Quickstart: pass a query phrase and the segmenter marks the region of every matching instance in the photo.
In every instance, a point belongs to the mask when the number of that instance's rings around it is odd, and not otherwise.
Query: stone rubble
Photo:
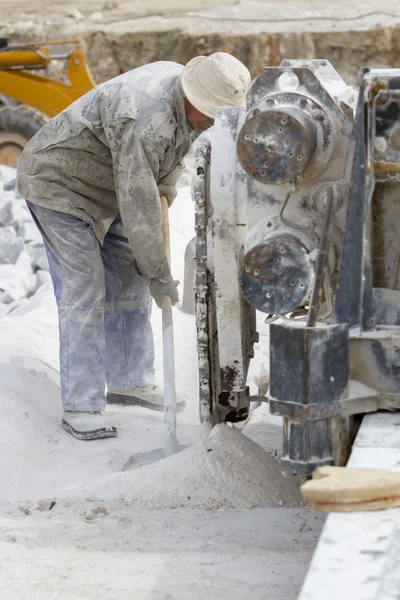
[[[15,190],[15,170],[0,165],[0,317],[5,316],[22,303],[25,299],[30,297],[45,283],[50,279],[48,262],[41,236],[31,216],[24,200]]]

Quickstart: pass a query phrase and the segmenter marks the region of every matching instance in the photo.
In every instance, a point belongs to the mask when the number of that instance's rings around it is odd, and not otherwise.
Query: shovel
[[[173,323],[172,302],[170,296],[164,296],[162,305],[163,360],[164,390],[164,448],[156,449],[152,451],[140,453],[131,456],[125,464],[122,470],[128,470],[149,464],[172,455],[188,447],[179,445],[177,438],[176,415],[175,361],[174,358],[174,344]],[[170,240],[168,206],[168,202],[165,196],[161,196],[162,216],[162,231],[165,243],[166,252],[169,265],[171,265]]]

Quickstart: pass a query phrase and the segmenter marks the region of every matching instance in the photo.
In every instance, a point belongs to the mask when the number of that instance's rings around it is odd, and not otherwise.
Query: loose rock
[[[41,235],[35,224],[24,200],[15,190],[15,170],[0,164],[0,318],[8,314],[23,301],[31,296],[50,279],[48,260]]]
[[[36,509],[40,511],[45,511],[50,510],[55,506],[56,502],[54,499],[50,499],[46,498],[48,499],[42,499],[37,502]]]
[[[0,264],[14,264],[23,248],[24,248],[24,244],[23,240],[17,237],[15,229],[11,226],[0,229]]]

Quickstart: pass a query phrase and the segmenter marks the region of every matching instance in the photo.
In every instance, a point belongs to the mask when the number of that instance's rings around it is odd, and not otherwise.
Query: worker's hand
[[[174,281],[171,275],[168,277],[160,280],[158,279],[152,279],[150,286],[150,292],[156,303],[159,308],[162,308],[162,303],[164,296],[170,296],[173,306],[177,303],[179,299],[178,289],[177,288],[179,281]]]

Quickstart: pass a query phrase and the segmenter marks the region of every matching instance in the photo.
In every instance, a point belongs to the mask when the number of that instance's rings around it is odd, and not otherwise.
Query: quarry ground
[[[324,27],[335,27],[340,18],[354,14],[354,16],[373,12],[378,16],[386,11],[400,14],[398,0],[383,0],[379,3],[358,1],[350,3],[343,0],[337,0],[333,2],[326,0],[293,0],[289,3],[285,1],[271,2],[264,2],[260,0],[253,0],[249,2],[243,2],[228,0],[199,0],[195,4],[190,0],[127,0],[77,0],[73,2],[65,2],[61,0],[54,0],[51,4],[51,14],[65,16],[72,14],[78,10],[84,17],[88,17],[95,12],[102,12],[105,22],[153,15],[176,15],[180,13],[193,13],[205,11],[213,11],[217,16],[221,7],[232,6],[238,10],[229,16],[249,18],[249,8],[260,11],[264,11],[271,21],[275,17],[291,15],[294,23],[299,16],[312,18],[313,15],[301,14],[311,9],[319,11],[331,8],[332,19],[327,18]],[[23,20],[31,18],[42,20],[49,18],[48,2],[44,0],[18,0],[17,4],[14,0],[3,0],[1,3],[3,23],[8,20]],[[294,15],[291,8],[295,6],[299,13]]]
[[[198,414],[196,331],[194,317],[174,308],[176,383],[179,395],[188,405],[178,416],[179,443],[190,446],[186,451],[140,469],[120,472],[130,455],[160,448],[163,444],[163,414],[140,407],[111,407],[107,409],[120,432],[117,438],[87,442],[77,440],[60,429],[61,407],[58,369],[57,313],[52,290],[45,285],[31,298],[0,320],[0,565],[0,599],[49,600],[56,598],[110,600],[242,600],[249,592],[253,600],[296,600],[324,521],[324,515],[314,513],[293,495],[294,476],[283,477],[277,459],[282,438],[281,418],[269,415],[268,404],[257,408],[246,427],[246,436],[226,427],[227,441],[235,434],[240,444],[202,447]],[[170,213],[173,267],[176,277],[183,281],[183,256],[186,245],[193,235],[194,218],[189,186],[181,187]],[[162,384],[162,334],[160,310],[153,309],[153,328],[155,337],[157,383]],[[255,374],[267,359],[267,327],[263,327],[254,362]],[[4,175],[6,181],[16,175],[9,168]]]
[[[328,59],[348,84],[357,84],[362,67],[400,67],[400,9],[396,0],[384,0],[377,5],[374,1],[360,2],[302,0],[266,2],[255,1],[205,0],[194,4],[188,0],[132,0],[80,0],[68,3],[57,0],[51,4],[51,13],[45,0],[3,0],[1,4],[2,16],[0,35],[8,36],[11,43],[78,38],[84,42],[88,64],[96,82],[99,83],[130,69],[158,60],[172,60],[183,64],[196,55],[205,55],[218,51],[230,52],[247,65],[254,77],[265,66],[277,66],[285,58]]]

